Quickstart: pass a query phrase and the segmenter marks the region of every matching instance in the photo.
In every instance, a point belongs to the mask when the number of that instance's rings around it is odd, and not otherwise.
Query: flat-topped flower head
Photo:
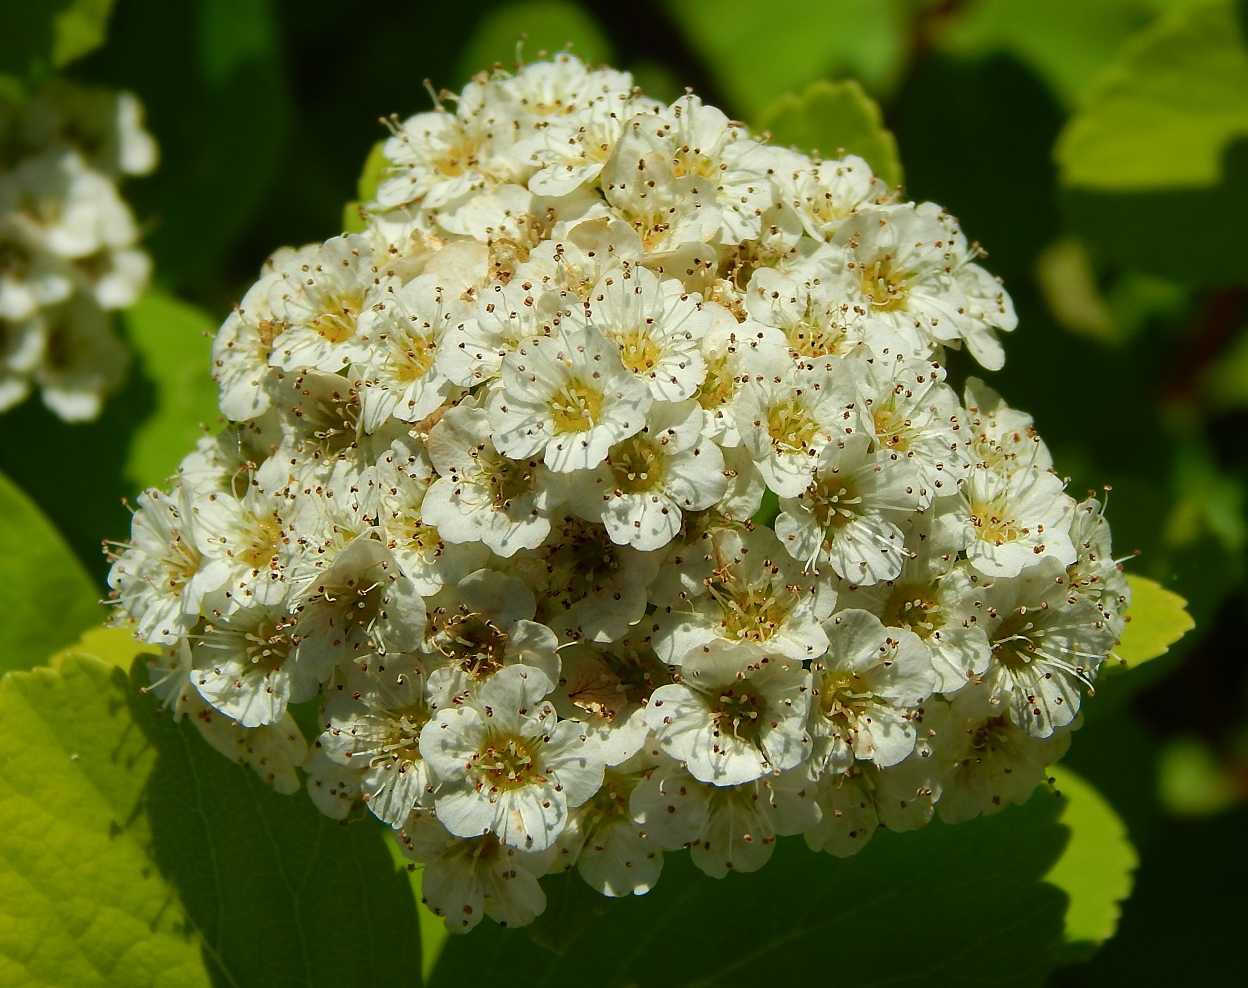
[[[690,93],[669,105],[643,96],[627,75],[565,55],[481,73],[426,113],[389,119],[377,195],[358,209],[363,231],[273,254],[214,341],[212,371],[226,425],[183,460],[172,493],[145,492],[110,574],[121,622],[161,648],[152,690],[221,750],[288,792],[305,777],[313,803],[336,821],[367,813],[392,828],[403,854],[424,866],[423,899],[451,930],[531,923],[547,904],[538,877],[572,869],[604,896],[646,895],[675,851],[715,878],[765,866],[780,836],[801,834],[814,852],[856,854],[876,832],[967,819],[1024,799],[1065,747],[1098,670],[1123,631],[1130,596],[1099,501],[1070,499],[1032,420],[973,377],[961,397],[946,382],[945,353],[960,346],[988,370],[1002,366],[1001,334],[1015,328],[1013,304],[951,215],[887,186],[855,155],[820,158],[773,145]],[[18,232],[0,224],[0,405],[43,383],[46,400],[84,411],[119,365],[105,350],[66,346],[96,315],[69,316],[84,298],[129,298],[138,283],[119,215],[88,195],[82,153],[22,182],[68,195],[75,219],[43,210]],[[34,249],[40,239],[91,254],[99,275],[80,293],[63,257]],[[293,716],[316,706],[321,716],[310,750]],[[0,175],[0,212],[16,186]]]

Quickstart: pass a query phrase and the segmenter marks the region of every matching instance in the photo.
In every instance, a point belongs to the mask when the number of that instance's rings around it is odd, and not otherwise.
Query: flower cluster
[[[138,231],[133,215],[116,188],[121,176],[147,174],[156,165],[156,144],[142,126],[142,108],[133,94],[82,88],[54,79],[17,104],[0,97],[0,413],[24,400],[35,386],[48,407],[65,421],[90,420],[98,415],[104,395],[119,383],[126,363],[126,350],[114,334],[109,312],[131,306],[148,282],[150,258],[137,247]]]
[[[974,378],[960,397],[945,380],[944,352],[963,346],[987,369],[1003,363],[998,334],[1016,325],[1010,300],[947,212],[901,199],[853,155],[822,161],[760,141],[691,94],[668,106],[640,96],[628,76],[563,58],[481,76],[436,110],[394,123],[366,232],[276,254],[215,339],[214,370],[228,427],[187,457],[170,493],[146,492],[110,581],[141,638],[164,647],[152,688],[214,743],[288,792],[305,780],[316,805],[338,819],[362,805],[392,828],[406,855],[424,864],[424,899],[456,931],[483,917],[521,926],[545,907],[538,875],[572,867],[604,895],[644,894],[659,878],[665,852],[686,848],[711,876],[764,866],[779,835],[803,834],[811,849],[852,855],[878,830],[961,821],[1025,800],[1066,748],[1082,701],[1121,631],[1128,593],[1098,501],[1069,498],[1030,419]],[[311,701],[320,709],[320,735],[305,743],[290,707]]]

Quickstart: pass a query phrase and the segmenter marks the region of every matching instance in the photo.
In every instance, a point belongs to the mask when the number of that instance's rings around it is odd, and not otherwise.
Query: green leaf
[[[612,61],[612,44],[593,18],[575,3],[540,2],[520,2],[502,6],[484,17],[460,55],[457,76],[463,80],[498,63],[510,70],[517,60],[517,46],[524,36],[519,55],[526,63],[535,60],[541,50],[553,54],[571,45],[571,50],[587,63],[603,63]]]
[[[1167,811],[1177,816],[1208,816],[1222,811],[1243,799],[1243,785],[1234,766],[1228,766],[1204,739],[1197,738],[1175,738],[1166,744],[1157,763],[1157,782],[1158,798]]]
[[[830,76],[854,76],[873,92],[887,91],[897,80],[908,52],[909,4],[890,0],[789,0],[781,13],[768,4],[750,0],[721,0],[713,5],[698,0],[668,0],[667,5],[690,45],[703,57],[729,105],[723,109],[753,119],[782,94],[800,90],[813,81]]]
[[[20,0],[0,5],[0,71],[30,80],[44,76],[54,69],[60,69],[101,45],[105,39],[108,20],[114,0]]]
[[[430,982],[436,988],[464,985],[464,971],[522,972],[525,986],[548,988],[585,984],[588,971],[597,987],[685,988],[773,983],[833,984],[846,979],[858,988],[876,986],[1043,985],[1051,964],[1046,945],[1060,942],[1065,895],[1042,879],[1062,850],[1068,834],[1057,818],[1064,805],[1040,791],[1025,806],[956,826],[934,823],[914,833],[879,832],[857,856],[842,860],[811,852],[798,837],[780,839],[771,862],[758,872],[713,880],[694,868],[687,853],[668,853],[659,885],[645,896],[605,901],[602,910],[558,955],[535,943],[524,931],[503,929],[486,922],[470,934],[449,939]],[[571,892],[580,876],[545,878],[549,912],[570,914],[560,897]]]
[[[0,761],[0,983],[66,986],[227,985],[235,988],[364,984],[419,985],[420,941],[411,887],[387,852],[388,834],[370,817],[342,825],[322,816],[304,795],[281,796],[202,741],[192,724],[173,722],[120,668],[89,656],[69,653],[49,668],[8,675],[0,684],[0,720],[12,734]],[[136,674],[143,674],[141,647],[133,644]]]
[[[1059,820],[1072,834],[1061,856],[1046,875],[1046,880],[1062,889],[1069,898],[1058,956],[1062,964],[1084,960],[1116,932],[1123,902],[1131,893],[1139,859],[1122,820],[1098,791],[1068,768],[1060,767],[1053,772],[1056,786],[1063,798],[1063,808]]]
[[[143,809],[145,783],[158,755],[132,721],[128,705],[131,689],[124,671],[89,658],[71,656],[27,673],[9,673],[0,683],[0,718],[9,739],[0,755],[0,984],[134,988],[210,985],[195,934],[189,930],[172,888],[154,866],[150,832]]]
[[[178,894],[204,943],[207,963],[223,982],[245,988],[363,985],[418,985],[421,966],[419,924],[408,876],[396,868],[388,848],[390,834],[370,814],[341,825],[320,813],[302,791],[288,797],[274,792],[250,772],[209,747],[189,723],[175,724],[156,714],[152,701],[132,693],[137,722],[159,753],[148,786],[145,806],[151,825],[153,860]]]
[[[51,62],[55,68],[60,69],[103,44],[106,38],[108,21],[112,11],[114,0],[75,0],[56,16],[54,24],[54,44]]]
[[[1089,95],[1082,110],[1068,123],[1055,148],[1064,183],[1071,187],[1113,191],[1215,186],[1221,180],[1223,152],[1235,138],[1248,136],[1248,54],[1232,0],[1202,0],[1161,20],[1130,45]]]
[[[218,420],[217,387],[211,376],[211,337],[217,328],[213,321],[197,307],[156,290],[151,290],[123,315],[127,336],[139,356],[140,372],[154,387],[155,409],[133,435],[126,465],[126,475],[139,488],[162,486],[204,432],[204,426]]]
[[[800,95],[787,94],[774,101],[758,118],[756,129],[770,131],[776,144],[795,146],[805,152],[816,150],[830,158],[841,150],[861,156],[888,185],[898,185],[902,180],[902,171],[895,138],[884,126],[880,108],[854,79],[836,83],[821,81],[812,84]]]
[[[1128,623],[1114,652],[1130,669],[1166,653],[1172,645],[1195,626],[1186,609],[1187,603],[1183,598],[1150,579],[1133,575],[1127,577],[1131,588],[1132,602],[1127,613]]]
[[[961,13],[949,23],[937,38],[941,49],[951,54],[975,56],[998,52],[1009,52],[1044,78],[1066,105],[1075,105],[1098,74],[1114,58],[1122,44],[1157,13],[1158,0],[1062,0],[983,0],[963,7]]]
[[[99,604],[100,592],[55,528],[32,501],[4,475],[0,473],[0,542],[4,546],[0,556],[0,670],[28,669],[44,661],[51,652],[74,641],[83,630],[101,622],[105,615]]]
[[[129,628],[100,626],[89,629],[75,642],[55,653],[48,662],[54,665],[69,657],[90,658],[119,668],[124,672],[128,672],[137,657],[144,656],[144,662],[161,653],[158,647],[137,642]]]
[[[1248,220],[1248,54],[1241,21],[1231,0],[1195,0],[1160,20],[1127,45],[1121,57],[1106,71],[1060,136],[1055,151],[1061,173],[1066,211],[1084,240],[1107,261],[1194,285],[1248,284],[1248,256],[1241,248],[1242,231]],[[1175,232],[1200,249],[1175,250]]]

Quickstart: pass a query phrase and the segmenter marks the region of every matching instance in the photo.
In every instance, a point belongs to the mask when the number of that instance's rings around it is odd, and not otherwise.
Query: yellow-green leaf
[[[128,673],[137,657],[159,655],[159,648],[136,641],[130,629],[122,627],[108,627],[100,626],[89,629],[74,643],[60,650],[49,660],[50,664],[56,664],[69,657],[83,657],[95,659],[118,668]]]
[[[1063,808],[1058,821],[1070,829],[1070,838],[1065,849],[1046,876],[1046,880],[1062,889],[1068,896],[1062,943],[1057,952],[1060,961],[1067,963],[1085,959],[1116,932],[1123,901],[1130,895],[1139,859],[1122,820],[1096,789],[1069,769],[1062,767],[1054,771],[1055,783],[1063,798]]]
[[[1132,602],[1127,613],[1128,622],[1114,653],[1130,668],[1163,654],[1187,632],[1194,628],[1194,621],[1186,610],[1187,600],[1150,579],[1132,575],[1127,578],[1131,588]]]
[[[60,12],[54,20],[54,42],[51,62],[55,68],[60,69],[103,44],[106,37],[108,21],[112,10],[114,0],[76,0]]]
[[[218,421],[217,388],[211,377],[211,337],[216,328],[215,322],[197,307],[156,290],[150,290],[124,316],[127,338],[138,352],[141,372],[155,390],[155,410],[134,434],[126,464],[127,477],[138,487],[161,486],[204,433],[203,426]]]
[[[795,146],[806,152],[817,150],[825,157],[832,157],[842,150],[863,157],[889,186],[899,184],[903,178],[895,137],[884,125],[879,107],[854,79],[840,82],[819,81],[811,85],[800,95],[786,94],[771,104],[758,118],[757,129],[770,131],[776,144]]]
[[[44,661],[50,653],[75,640],[83,630],[101,622],[106,614],[99,605],[100,593],[83,566],[48,519],[30,499],[4,475],[0,474],[0,605],[0,670],[27,669]]]
[[[1127,46],[1122,56],[1100,79],[1060,137],[1055,151],[1065,185],[1088,190],[1123,191],[1217,186],[1223,174],[1223,153],[1236,138],[1248,137],[1248,50],[1232,0],[1199,0],[1162,19]]]
[[[0,984],[84,988],[207,987],[210,982],[194,932],[189,930],[173,889],[153,864],[150,830],[143,810],[144,789],[157,753],[130,718],[128,678],[122,670],[88,657],[68,656],[48,667],[6,675],[0,683],[0,718],[9,740],[0,753]]]

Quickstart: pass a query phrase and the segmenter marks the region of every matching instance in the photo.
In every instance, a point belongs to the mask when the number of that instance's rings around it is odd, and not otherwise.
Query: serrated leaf
[[[896,81],[908,50],[908,5],[890,0],[789,0],[781,13],[770,5],[752,0],[722,0],[714,5],[696,0],[669,0],[668,6],[691,47],[703,57],[728,103],[726,110],[753,119],[782,94],[799,90],[815,80],[832,76],[854,76],[876,93],[886,90]]]
[[[879,832],[857,856],[842,860],[811,852],[799,838],[780,839],[771,862],[758,872],[713,880],[695,869],[687,853],[669,853],[659,885],[644,896],[610,901],[558,955],[537,944],[522,930],[503,929],[488,923],[447,942],[430,983],[436,988],[463,985],[464,971],[521,971],[526,988],[583,985],[588,971],[599,988],[685,988],[789,983],[831,984],[848,977],[857,988],[876,986],[1044,985],[1050,965],[1045,945],[1059,942],[1066,897],[1043,879],[1065,844],[1067,831],[1057,820],[1063,804],[1039,791],[1025,806],[956,826],[935,823],[912,833]],[[852,944],[853,968],[829,967],[829,957],[846,944]],[[559,876],[544,879],[549,909],[558,913]]]
[[[1096,789],[1068,768],[1060,767],[1053,772],[1056,787],[1063,797],[1063,807],[1059,820],[1072,834],[1060,857],[1046,876],[1046,880],[1062,889],[1069,898],[1058,957],[1061,964],[1084,960],[1116,932],[1123,902],[1131,893],[1139,859],[1122,820]]]
[[[1166,653],[1172,645],[1196,625],[1186,609],[1187,603],[1185,599],[1150,579],[1130,574],[1128,579],[1133,599],[1127,613],[1128,623],[1113,654],[1131,668]]]
[[[758,118],[756,130],[771,131],[774,143],[794,146],[806,153],[817,149],[824,157],[833,157],[841,150],[863,157],[888,185],[898,185],[902,179],[902,170],[895,137],[884,125],[880,108],[853,79],[840,82],[819,81],[808,87],[801,95],[787,94],[774,101]]]
[[[128,705],[130,686],[124,671],[90,658],[71,656],[27,673],[9,673],[0,683],[0,717],[9,739],[0,755],[0,983],[7,985],[142,988],[149,986],[199,988],[210,984],[194,931],[188,928],[172,888],[153,865],[150,831],[143,813],[144,787],[158,754],[133,723]]]
[[[170,986],[230,985],[236,988],[360,984],[419,985],[420,951],[414,900],[406,878],[396,870],[384,843],[388,835],[369,817],[344,826],[321,815],[303,794],[283,797],[205,744],[190,723],[175,723],[118,668],[84,654],[65,654],[50,667],[8,675],[0,684],[0,720],[12,734],[0,762],[0,984],[59,986]]]
[[[1094,78],[1115,56],[1123,43],[1156,15],[1160,0],[1032,0],[985,0],[965,6],[937,37],[940,48],[952,54],[975,56],[1007,51],[1041,75],[1068,106],[1075,105]]]
[[[538,1],[506,4],[484,16],[459,57],[457,75],[462,81],[496,63],[510,70],[517,59],[517,46],[525,35],[519,50],[520,57],[526,62],[535,61],[540,50],[553,54],[571,44],[571,51],[588,64],[606,63],[612,60],[612,44],[594,19],[576,3]]]
[[[217,387],[211,376],[211,335],[216,331],[216,323],[194,305],[152,289],[123,315],[127,338],[137,352],[140,372],[154,386],[155,409],[134,433],[127,458],[126,475],[139,489],[162,485],[175,472],[180,461],[204,433],[203,426],[218,420]]]
[[[36,505],[4,475],[0,474],[0,613],[0,673],[14,669],[28,669],[45,660],[50,653],[75,640],[82,631],[101,622],[106,615],[99,604],[100,592],[68,545]]]
[[[1070,187],[1113,191],[1214,186],[1221,180],[1224,150],[1235,138],[1248,136],[1248,53],[1232,0],[1202,0],[1164,18],[1131,43],[1089,94],[1081,111],[1073,117],[1060,137],[1055,150],[1063,182]]]
[[[1243,25],[1231,0],[1192,0],[1142,33],[1104,74],[1060,136],[1055,151],[1064,188],[1064,207],[1075,229],[1100,256],[1119,265],[1198,286],[1248,283],[1248,260],[1239,243],[1248,217],[1248,58]],[[1181,228],[1187,241],[1200,244],[1200,250],[1174,251],[1171,231]]]

